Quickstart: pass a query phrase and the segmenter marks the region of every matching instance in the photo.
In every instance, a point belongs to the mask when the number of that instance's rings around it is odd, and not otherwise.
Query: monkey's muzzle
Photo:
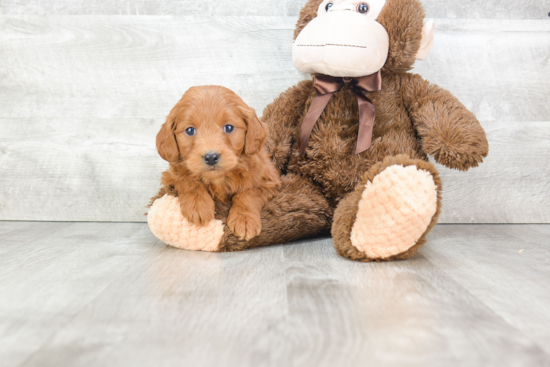
[[[387,60],[389,49],[389,36],[385,28],[378,22],[359,13],[350,11],[333,11],[319,16],[311,21],[300,33],[293,44],[293,59],[295,67],[303,73],[329,75],[335,77],[358,77],[371,75],[381,70]]]

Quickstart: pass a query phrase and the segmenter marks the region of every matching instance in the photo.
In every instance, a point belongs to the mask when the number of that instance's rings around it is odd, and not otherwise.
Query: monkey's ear
[[[432,47],[435,27],[435,24],[433,20],[429,20],[423,25],[422,32],[422,37],[420,46],[419,50],[416,55],[416,59],[420,60],[424,60],[428,55]]]
[[[245,142],[245,154],[250,156],[258,153],[263,146],[268,133],[267,125],[260,121],[255,112],[251,107],[246,106],[242,106],[240,109],[247,127]]]
[[[317,16],[318,9],[323,0],[309,0],[300,11],[299,17],[294,33],[293,39],[295,40],[303,29]]]
[[[179,160],[180,154],[174,130],[175,126],[175,114],[170,113],[158,134],[157,135],[156,140],[157,150],[160,156],[165,160],[171,163],[175,163]]]

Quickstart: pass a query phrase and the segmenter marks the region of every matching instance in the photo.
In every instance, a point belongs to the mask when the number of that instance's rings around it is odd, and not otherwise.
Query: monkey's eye
[[[328,12],[330,8],[335,4],[332,3],[328,3],[325,8],[327,12]]]
[[[192,127],[190,127],[186,129],[185,132],[188,136],[192,136],[196,135],[196,128]]]
[[[364,3],[358,4],[357,11],[362,14],[366,14],[369,10],[369,8],[368,4]]]
[[[224,126],[224,132],[229,134],[233,132],[234,132],[235,128],[234,126],[228,124]]]

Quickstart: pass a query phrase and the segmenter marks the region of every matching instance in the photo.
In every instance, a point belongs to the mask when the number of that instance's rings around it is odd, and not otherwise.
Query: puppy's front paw
[[[214,211],[210,211],[205,209],[198,209],[197,211],[193,212],[187,213],[184,215],[189,222],[195,225],[200,226],[206,226],[210,221],[214,219],[215,216]]]
[[[261,219],[259,215],[258,215],[241,210],[230,210],[230,212],[227,220],[227,224],[230,229],[235,235],[241,239],[248,241],[260,234],[261,230]]]
[[[191,223],[198,226],[206,226],[209,222],[215,218],[215,203],[211,200],[198,200],[197,198],[189,197],[180,198],[180,206],[183,216]]]

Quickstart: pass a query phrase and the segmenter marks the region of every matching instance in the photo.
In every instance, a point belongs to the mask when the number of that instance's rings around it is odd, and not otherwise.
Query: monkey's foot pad
[[[219,251],[220,246],[224,232],[223,222],[219,220],[212,220],[207,226],[201,227],[195,225],[187,221],[181,213],[179,202],[178,198],[168,195],[166,195],[155,201],[149,211],[147,218],[149,227],[151,231],[158,239],[171,246],[182,249],[196,251],[214,252]]]
[[[372,182],[367,183],[358,206],[357,217],[351,232],[351,244],[370,258],[388,258],[402,253],[414,246],[426,230],[437,210],[437,189],[432,174],[415,166],[408,166],[394,165],[388,167],[374,178]]]

